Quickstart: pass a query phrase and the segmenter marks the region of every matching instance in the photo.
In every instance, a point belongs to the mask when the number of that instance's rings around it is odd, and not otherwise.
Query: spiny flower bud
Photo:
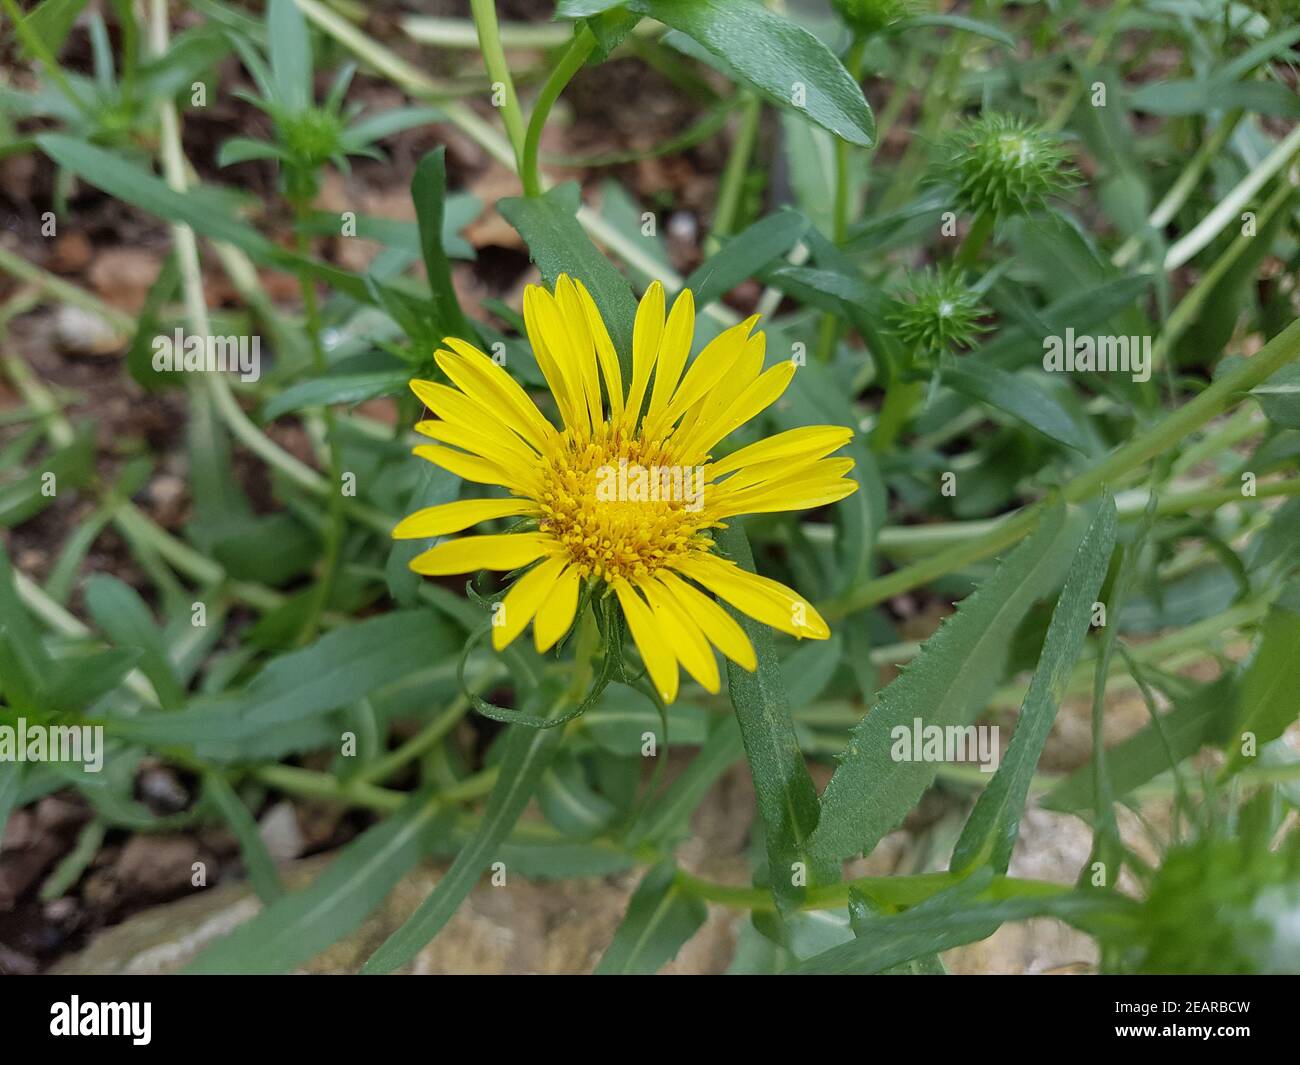
[[[887,320],[894,328],[897,336],[913,353],[918,365],[927,368],[943,353],[958,348],[969,347],[977,335],[985,329],[979,320],[990,312],[958,273],[952,271],[926,272],[912,275],[902,298],[897,299]]]
[[[942,176],[954,186],[958,205],[972,216],[987,212],[998,218],[1027,213],[1042,205],[1048,196],[1071,187],[1079,176],[1069,163],[1069,155],[1059,139],[1016,116],[991,113],[969,121],[953,135],[948,144],[948,157],[941,165]]]
[[[909,15],[912,6],[910,0],[833,0],[833,5],[836,11],[845,22],[860,35],[872,35],[903,19]]]

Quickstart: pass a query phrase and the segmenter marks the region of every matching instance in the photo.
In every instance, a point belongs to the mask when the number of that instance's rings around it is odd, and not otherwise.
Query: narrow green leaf
[[[1034,533],[1017,547],[977,591],[961,602],[957,610],[927,642],[916,660],[881,695],[879,700],[854,731],[822,799],[822,820],[812,841],[813,852],[820,860],[836,860],[869,850],[911,810],[932,781],[937,767],[928,761],[897,761],[892,754],[895,728],[912,729],[915,718],[940,727],[969,724],[1001,679],[1011,635],[1034,601],[1055,585],[1059,575],[1082,535],[1081,525],[1059,505],[1048,511]]]
[[[719,299],[736,286],[786,254],[802,237],[808,226],[808,219],[794,210],[783,209],[762,219],[727,241],[720,250],[695,269],[681,286],[692,291],[697,308],[702,308]]]
[[[1174,707],[1162,716],[1159,729],[1152,723],[1106,752],[1106,766],[1113,797],[1120,801],[1170,767],[1170,758],[1181,762],[1227,731],[1235,698],[1235,680],[1230,674],[1200,688],[1193,696],[1174,700]],[[1038,801],[1045,809],[1082,814],[1091,810],[1094,802],[1093,767],[1084,765],[1069,775]]]
[[[1044,388],[1031,378],[1021,374],[1013,374],[975,358],[945,360],[942,371],[942,382],[952,389],[1002,411],[1052,440],[1086,454],[1089,450],[1088,441],[1065,408]]]
[[[451,269],[444,245],[444,211],[447,192],[446,186],[445,147],[441,146],[423,157],[417,166],[412,179],[411,193],[417,216],[421,252],[433,301],[437,326],[443,335],[473,340],[472,331],[461,310],[451,279]]]
[[[664,862],[648,871],[630,901],[627,912],[612,941],[595,969],[595,975],[653,974],[674,958],[681,947],[707,919],[707,908],[702,901],[683,892],[677,883],[675,863]]]
[[[384,942],[362,969],[363,974],[387,973],[410,961],[445,925],[468,895],[489,863],[496,859],[498,847],[509,833],[532,795],[542,774],[559,746],[564,729],[537,729],[513,724],[509,730],[498,782],[489,798],[479,830],[467,843],[433,891],[405,923]]]
[[[270,421],[284,414],[306,408],[339,404],[354,405],[379,396],[393,395],[405,389],[410,373],[404,369],[353,374],[328,375],[304,381],[284,389],[270,399],[261,411],[261,420]]]
[[[169,659],[162,635],[147,607],[134,590],[117,578],[97,574],[88,580],[85,591],[86,604],[96,623],[116,646],[141,651],[139,667],[150,680],[164,710],[175,709],[185,702],[185,693]]]
[[[1136,904],[1119,894],[1077,893],[995,900],[979,899],[979,890],[987,885],[973,878],[973,882],[944,892],[899,915],[864,917],[855,922],[856,938],[806,961],[787,972],[800,975],[876,974],[908,961],[989,937],[1001,923],[1037,917],[1053,917],[1091,932],[1104,927],[1127,927]]]
[[[1010,863],[1030,783],[1065,692],[1072,668],[1083,648],[1095,602],[1105,578],[1116,537],[1117,515],[1113,498],[1107,494],[1080,544],[1050,622],[1039,661],[1019,713],[1016,729],[1002,765],[979,797],[954,850],[949,869],[960,874],[988,861],[997,872],[1005,872]]]
[[[813,34],[751,0],[631,0],[628,9],[655,19],[685,34],[728,64],[743,79],[778,106],[793,107],[843,139],[860,146],[871,147],[875,136],[875,122],[861,89],[838,60]]]
[[[1247,733],[1251,734],[1254,753],[1281,735],[1300,714],[1300,702],[1296,699],[1300,688],[1300,581],[1292,581],[1283,588],[1264,620],[1258,646],[1242,680],[1236,725],[1231,736],[1227,762],[1223,771],[1225,776],[1237,771],[1253,757],[1243,752]]]
[[[347,845],[324,872],[307,889],[285,895],[245,924],[208,947],[183,971],[188,974],[272,974],[288,972],[320,953],[358,927],[366,917],[387,896],[403,875],[423,859],[438,839],[448,831],[453,814],[428,797],[414,797],[405,807]]]
[[[759,666],[753,674],[728,661],[728,688],[742,736],[755,787],[757,805],[764,824],[770,879],[775,899],[783,906],[794,907],[803,897],[806,884],[836,879],[837,868],[827,860],[813,865],[808,843],[818,822],[818,799],[796,736],[789,709],[785,685],[770,628],[737,611],[731,610],[754,646]],[[716,536],[720,551],[747,571],[754,572],[753,556],[742,523],[734,520]]]
[[[271,0],[267,10],[267,33],[273,79],[279,107],[291,114],[298,114],[306,110],[312,103],[312,49],[306,23],[294,0]]]
[[[217,771],[210,771],[204,775],[203,785],[206,796],[223,818],[237,839],[248,876],[254,890],[263,903],[269,905],[284,895],[284,889],[275,865],[258,830],[258,826],[251,813],[223,775]]]

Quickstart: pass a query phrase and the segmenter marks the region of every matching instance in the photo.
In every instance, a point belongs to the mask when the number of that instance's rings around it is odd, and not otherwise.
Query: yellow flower
[[[826,458],[852,438],[848,427],[818,426],[788,430],[710,462],[718,443],[781,397],[796,369],[788,360],[763,371],[765,342],[755,316],[715,337],[687,367],[694,330],[693,294],[682,290],[666,317],[663,287],[652,283],[638,307],[634,328],[632,381],[625,386],[614,347],[594,301],[581,283],[561,275],[553,294],[533,285],[525,291],[524,314],[529,341],[564,424],[554,427],[506,370],[470,344],[449,337],[435,359],[453,385],[416,380],[410,386],[436,418],[418,423],[416,430],[438,443],[416,447],[414,453],[470,482],[504,487],[510,498],[467,499],[424,509],[404,519],[392,533],[397,539],[445,536],[492,519],[521,518],[518,531],[461,537],[441,543],[413,559],[411,569],[424,575],[451,575],[480,570],[509,571],[531,565],[505,595],[492,640],[499,651],[532,623],[538,651],[551,648],[573,625],[582,581],[600,582],[613,591],[653,683],[666,702],[678,694],[678,662],[710,693],[721,687],[714,647],[746,670],[756,669],[755,652],[743,630],[712,596],[769,626],[797,637],[828,638],[829,628],[809,603],[779,582],[753,574],[716,554],[709,531],[734,515],[795,510],[830,504],[854,492],[850,458]]]

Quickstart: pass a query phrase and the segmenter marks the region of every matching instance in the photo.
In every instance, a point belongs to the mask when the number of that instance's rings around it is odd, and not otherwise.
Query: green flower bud
[[[969,347],[978,334],[986,329],[979,320],[990,312],[957,271],[932,272],[912,275],[903,297],[896,300],[887,320],[894,328],[899,339],[913,352],[919,366],[928,368],[944,352]]]
[[[948,142],[948,157],[941,166],[941,175],[955,187],[957,201],[962,210],[973,215],[987,212],[998,218],[1027,213],[1042,205],[1048,196],[1065,190],[1076,182],[1079,174],[1070,166],[1068,152],[1057,138],[1015,116],[991,114],[967,122]]]
[[[344,125],[339,115],[324,109],[312,107],[294,114],[280,116],[277,120],[281,142],[299,165],[309,169],[318,167],[340,152]]]
[[[910,0],[833,0],[833,6],[842,19],[861,36],[872,35],[903,19],[909,15],[911,6]]]

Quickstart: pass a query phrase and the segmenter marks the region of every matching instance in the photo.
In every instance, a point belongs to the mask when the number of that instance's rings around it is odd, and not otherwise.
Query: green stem
[[[1060,495],[1067,502],[1079,502],[1092,496],[1109,484],[1115,484],[1125,474],[1175,447],[1179,442],[1238,401],[1240,394],[1251,390],[1300,354],[1300,319],[1279,334],[1237,369],[1215,380],[1209,387],[1155,426],[1118,449],[1095,466],[1066,483]],[[897,595],[990,556],[1020,540],[1036,526],[1044,505],[1040,503],[1025,507],[975,539],[958,544],[927,559],[868,582],[819,607],[828,620],[842,617]]]
[[[756,96],[748,95],[742,105],[736,137],[720,181],[710,242],[716,247],[717,238],[731,234],[739,211],[741,194],[757,138],[761,111],[761,102]]]
[[[328,512],[323,557],[308,611],[298,638],[299,646],[309,643],[319,630],[321,620],[333,589],[340,559],[345,520],[341,460],[335,432],[336,424],[333,412],[327,404],[323,409],[330,478],[327,508]],[[328,366],[320,336],[322,327],[314,281],[300,276],[300,286],[304,305],[305,321],[316,374],[321,378],[328,372]],[[305,201],[296,201],[293,206],[298,225],[297,243],[301,254],[309,253],[306,225],[311,205]]]
[[[954,264],[959,270],[966,271],[973,268],[993,231],[995,220],[994,215],[988,211],[980,211],[954,257]]]
[[[509,141],[514,150],[516,169],[522,174],[525,145],[525,127],[522,113],[502,45],[494,0],[471,0],[471,10],[488,74],[495,86],[500,85],[504,94],[504,100],[501,110]]]
[[[590,30],[585,26],[574,38],[543,86],[531,113],[524,141],[520,172],[525,194],[530,197],[540,196],[542,191],[538,160],[541,134],[552,107],[574,75],[580,70],[595,47],[597,42]]]

